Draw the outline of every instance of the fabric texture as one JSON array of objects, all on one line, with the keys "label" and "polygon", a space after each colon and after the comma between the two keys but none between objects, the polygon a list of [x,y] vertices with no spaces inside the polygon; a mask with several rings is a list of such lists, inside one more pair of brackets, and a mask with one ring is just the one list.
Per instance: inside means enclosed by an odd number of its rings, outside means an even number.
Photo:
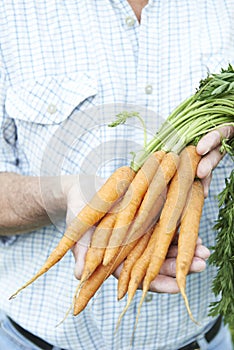
[{"label": "fabric texture", "polygon": [[[0,348],[10,350],[39,350],[40,348],[28,340],[19,333],[12,325],[8,317],[2,313],[0,315]],[[225,326],[222,324],[219,332],[210,343],[206,342],[205,338],[200,337],[199,342],[200,346],[202,350],[232,350],[233,348],[230,333],[227,326]],[[62,350],[55,346],[54,345],[53,350]]]},{"label": "fabric texture", "polygon": [[[126,125],[113,129],[108,127],[108,123],[114,120],[117,113],[127,108],[139,111],[145,119],[150,138],[161,123],[180,102],[195,92],[200,80],[207,76],[207,71],[218,72],[229,63],[234,64],[233,22],[234,2],[229,0],[223,1],[199,0],[165,1],[151,0],[143,10],[140,25],[126,0],[93,0],[67,1],[43,0],[30,2],[26,0],[8,0],[2,2],[0,9],[0,171],[13,172],[35,176],[83,173],[106,177],[117,167],[130,162],[131,152],[141,148],[143,143],[143,131],[137,120],[132,120]],[[64,232],[65,222],[23,235],[1,239],[0,254],[0,308],[21,326],[55,346],[71,350],[93,349],[112,350],[174,350],[198,337],[209,328],[213,321],[208,315],[208,306],[214,299],[211,289],[211,284],[216,272],[213,267],[208,267],[203,273],[190,275],[187,284],[187,292],[194,318],[201,323],[200,327],[192,323],[187,314],[181,295],[153,294],[151,301],[144,303],[133,341],[131,339],[137,308],[141,295],[139,290],[116,334],[114,334],[117,319],[125,304],[126,299],[117,302],[117,280],[111,276],[96,294],[83,313],[76,317],[69,316],[60,326],[55,327],[63,318],[70,305],[78,282],[73,275],[74,259],[71,251],[53,268],[10,302],[8,297],[39,269]],[[216,196],[223,188],[225,178],[234,166],[227,156],[214,171],[209,197],[206,201],[200,227],[200,236],[207,247],[214,245],[215,233],[212,228],[218,212]]]}]

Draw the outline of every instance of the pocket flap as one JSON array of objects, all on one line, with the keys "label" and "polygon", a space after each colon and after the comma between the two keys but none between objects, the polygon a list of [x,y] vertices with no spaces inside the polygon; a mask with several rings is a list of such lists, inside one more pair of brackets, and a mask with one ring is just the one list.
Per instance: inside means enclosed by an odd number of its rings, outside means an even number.
[{"label": "pocket flap", "polygon": [[12,86],[8,89],[6,97],[6,111],[11,118],[42,124],[50,124],[59,123],[66,119],[79,104],[89,97],[94,96],[97,92],[97,81],[87,73],[75,73],[71,75],[46,76],[36,80],[28,80]]}]

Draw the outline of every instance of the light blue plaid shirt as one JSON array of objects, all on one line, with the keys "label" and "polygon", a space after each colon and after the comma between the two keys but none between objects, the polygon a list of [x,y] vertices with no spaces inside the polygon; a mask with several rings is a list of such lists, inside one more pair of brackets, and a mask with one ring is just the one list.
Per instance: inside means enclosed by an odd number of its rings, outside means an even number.
[{"label": "light blue plaid shirt", "polygon": [[[140,26],[127,0],[86,0],[52,1],[4,0],[0,7],[0,120],[1,124],[0,145],[0,170],[35,176],[79,173],[96,174],[106,177],[119,165],[128,163],[131,151],[135,151],[143,142],[142,128],[133,120],[126,126],[110,129],[106,125],[114,119],[115,113],[127,108],[140,111],[146,120],[149,135],[157,130],[160,123],[178,103],[193,93],[207,71],[218,72],[229,63],[234,63],[234,35],[233,26],[234,0],[180,0],[150,0],[142,13]],[[9,301],[9,296],[38,270],[60,238],[65,226],[61,225],[44,228],[35,232],[1,240],[0,263],[0,308],[22,326],[50,343],[69,350],[93,349],[118,350],[136,349],[173,350],[194,339],[213,322],[207,315],[209,303],[214,299],[210,289],[215,272],[210,266],[203,273],[190,275],[187,284],[188,296],[195,319],[201,322],[200,327],[192,323],[187,314],[181,295],[153,294],[144,303],[132,347],[131,338],[139,299],[141,295],[139,291],[123,320],[118,333],[114,334],[117,319],[127,300],[117,301],[117,281],[111,276],[104,284],[82,314],[77,317],[69,316],[59,327],[55,327],[64,316],[71,303],[78,281],[73,277],[74,259],[70,252],[55,267],[20,294],[16,299]],[[230,172],[233,163],[226,157],[214,172],[209,198],[205,202],[200,235],[207,246],[213,245],[215,236],[212,227],[217,216],[217,204],[214,197],[224,187],[224,179]]]}]

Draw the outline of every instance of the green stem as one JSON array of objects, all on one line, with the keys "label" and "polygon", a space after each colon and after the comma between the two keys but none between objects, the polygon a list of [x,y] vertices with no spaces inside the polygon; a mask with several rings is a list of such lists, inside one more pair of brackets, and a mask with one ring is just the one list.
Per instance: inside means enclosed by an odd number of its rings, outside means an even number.
[{"label": "green stem", "polygon": [[144,148],[139,152],[132,162],[131,166],[137,171],[148,157],[152,153],[161,149],[178,153],[188,144],[197,142],[200,137],[221,125],[234,125],[234,70],[230,64],[226,70],[222,69],[220,74],[216,74],[210,75],[205,79],[200,82],[199,90],[176,107],[161,126],[155,136],[147,143],[146,138],[146,127],[143,119],[138,112],[123,112],[117,115],[117,121],[110,125],[115,126],[125,122],[128,117],[138,117],[142,124],[144,129]]},{"label": "green stem", "polygon": [[[144,149],[144,153],[140,156],[136,158],[136,162],[133,162],[132,165],[135,171],[139,169],[151,153],[161,149],[165,150],[167,152],[172,151],[178,153],[188,144],[193,142],[197,138],[202,136],[206,133],[217,128],[218,126],[223,125],[234,125],[234,122],[230,122],[230,116],[224,116],[218,113],[214,114],[207,114],[205,110],[204,111],[195,113],[191,113],[189,120],[185,121],[185,119],[182,124],[177,125],[178,123],[173,124],[169,125],[167,121],[165,123],[170,126],[167,128],[160,128],[164,131],[161,133],[157,133],[155,137],[150,141]],[[213,109],[206,109],[209,111],[221,111],[215,108]],[[232,114],[234,114],[234,110]]]}]

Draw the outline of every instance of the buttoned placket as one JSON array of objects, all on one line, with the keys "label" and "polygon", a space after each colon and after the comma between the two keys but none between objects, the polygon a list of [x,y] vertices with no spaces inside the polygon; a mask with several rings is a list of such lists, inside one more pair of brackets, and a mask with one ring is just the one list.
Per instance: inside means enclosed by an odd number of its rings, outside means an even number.
[{"label": "buttoned placket", "polygon": [[126,81],[126,84],[135,84],[135,96],[134,100],[128,98],[127,102],[135,104],[136,108],[144,108],[145,118],[148,118],[148,111],[149,113],[149,119],[151,124],[153,122],[153,128],[156,129],[156,125],[151,114],[155,107],[156,106],[159,111],[157,95],[158,92],[155,84],[160,73],[156,65],[152,64],[152,60],[154,60],[155,55],[152,48],[154,43],[150,37],[150,28],[149,21],[152,17],[151,10],[157,11],[157,4],[154,3],[154,0],[148,2],[148,4],[142,9],[141,22],[139,23],[135,15],[133,10],[127,2],[114,1],[115,7],[117,7],[122,19],[122,24],[132,48],[132,52],[135,60],[135,70],[132,69],[132,80]]},{"label": "buttoned placket", "polygon": [[[146,56],[148,51],[143,49],[149,45],[147,41],[147,36],[145,32],[147,29],[147,21],[148,11],[153,4],[154,0],[149,0],[148,4],[143,8],[142,12],[142,16],[141,23],[139,23],[135,15],[133,10],[130,5],[126,3],[122,3],[114,0],[115,6],[119,8],[123,5],[122,9],[125,14],[125,25],[127,34],[130,40],[132,45],[135,58],[137,76],[136,97],[135,103],[145,106],[151,105],[151,101],[153,97],[154,93],[154,88],[153,83],[150,79],[150,77],[146,80],[145,68],[143,69],[145,66],[147,61]],[[141,41],[139,46],[139,37]]]},{"label": "buttoned placket", "polygon": [[53,114],[55,114],[57,110],[57,106],[54,104],[52,103],[48,105],[47,112],[52,115]]},{"label": "buttoned placket", "polygon": [[121,26],[124,33],[121,34],[125,36],[123,43],[125,45],[124,50],[123,56],[128,55],[128,64],[126,64],[124,69],[125,73],[125,81],[123,81],[125,92],[124,99],[127,104],[136,104],[136,75],[138,58],[139,44],[138,45],[139,29],[140,25],[134,12],[127,0],[125,1],[111,0],[112,4],[116,11],[118,18],[119,23],[121,23]]},{"label": "buttoned placket", "polygon": [[[156,63],[153,69],[151,65],[152,61],[156,56],[157,52],[154,57],[151,55],[149,57],[152,43],[149,33],[150,28],[149,23],[150,13],[152,9],[152,1],[149,1],[148,5],[142,10],[141,22],[139,30],[139,47],[138,58],[137,81],[137,102],[150,108],[154,107],[155,101],[156,90],[154,84],[156,80],[155,78],[156,70]],[[153,71],[153,76],[151,75]]]}]

